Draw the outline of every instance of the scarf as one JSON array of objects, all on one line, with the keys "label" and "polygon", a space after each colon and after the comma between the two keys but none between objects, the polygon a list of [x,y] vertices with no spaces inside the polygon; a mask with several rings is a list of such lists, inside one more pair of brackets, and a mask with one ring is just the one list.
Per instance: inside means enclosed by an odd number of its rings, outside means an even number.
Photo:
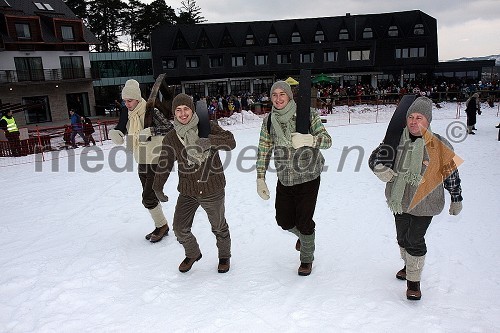
[{"label": "scarf", "polygon": [[276,133],[276,146],[292,147],[291,140],[291,134],[295,129],[295,122],[291,120],[296,111],[296,104],[294,100],[290,100],[286,106],[282,109],[278,110],[273,106],[270,116],[271,118],[271,123]]},{"label": "scarf", "polygon": [[[409,135],[409,131],[407,127],[405,127],[399,145],[404,147],[400,161],[396,167],[396,174],[390,197],[388,201],[388,206],[394,214],[403,214],[402,200],[407,183],[411,186],[418,186],[422,181],[421,171],[424,153],[425,143],[424,138],[418,138],[412,143]],[[427,130],[430,135],[430,126]]]},{"label": "scarf", "polygon": [[187,155],[188,165],[196,164],[201,165],[208,157],[210,153],[210,150],[202,151],[201,147],[198,145],[196,143],[199,138],[198,133],[198,127],[199,119],[196,113],[193,111],[193,115],[190,121],[186,124],[180,123],[174,116],[174,128],[182,144],[186,147],[186,151]]},{"label": "scarf", "polygon": [[132,136],[132,141],[133,147],[132,145],[133,150],[138,149],[139,145],[139,133],[144,127],[144,117],[146,110],[146,100],[142,99],[135,108],[134,110],[128,112],[128,122],[129,120],[128,134]]}]

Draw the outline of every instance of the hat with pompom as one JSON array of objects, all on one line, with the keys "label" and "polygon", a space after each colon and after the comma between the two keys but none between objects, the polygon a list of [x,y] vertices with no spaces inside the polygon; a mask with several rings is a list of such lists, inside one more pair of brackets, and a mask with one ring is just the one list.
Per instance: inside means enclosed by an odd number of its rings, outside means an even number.
[{"label": "hat with pompom", "polygon": [[138,81],[134,80],[135,79],[130,79],[128,80],[127,80],[124,87],[122,91],[122,99],[128,99],[139,100],[139,101],[142,99],[140,87]]}]

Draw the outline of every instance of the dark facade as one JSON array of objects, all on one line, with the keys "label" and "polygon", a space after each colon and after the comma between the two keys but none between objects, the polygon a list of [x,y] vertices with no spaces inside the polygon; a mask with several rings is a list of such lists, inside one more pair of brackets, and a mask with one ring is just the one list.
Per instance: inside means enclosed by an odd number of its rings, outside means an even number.
[{"label": "dark facade", "polygon": [[425,79],[431,76],[438,63],[437,24],[434,18],[418,10],[377,14],[301,19],[258,22],[248,22],[163,26],[153,31],[151,38],[154,76],[165,73],[170,84],[183,84],[184,88],[199,89],[201,84],[209,95],[215,91],[227,93],[234,87],[253,90],[261,84],[290,76],[297,76],[301,69],[310,69],[313,75],[322,73],[338,78],[340,84],[360,82],[376,86],[385,82],[393,82],[401,84],[405,81]]}]

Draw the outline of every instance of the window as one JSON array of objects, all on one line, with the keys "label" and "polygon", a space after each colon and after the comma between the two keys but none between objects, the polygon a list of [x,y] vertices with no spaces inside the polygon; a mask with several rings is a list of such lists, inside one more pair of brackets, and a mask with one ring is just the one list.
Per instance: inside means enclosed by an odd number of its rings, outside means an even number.
[{"label": "window", "polygon": [[324,51],[323,56],[323,61],[326,62],[334,62],[338,61],[338,51]]},{"label": "window", "polygon": [[268,42],[271,46],[273,44],[278,44],[278,39],[276,34],[274,33],[270,33],[268,38]]},{"label": "window", "polygon": [[209,59],[209,66],[210,68],[214,68],[223,67],[223,57],[222,55],[218,55],[216,56],[210,56]]},{"label": "window", "polygon": [[391,37],[398,37],[399,34],[398,27],[393,25],[389,27],[388,32],[388,36]]},{"label": "window", "polygon": [[277,63],[280,64],[291,64],[291,53],[279,53],[277,56]]},{"label": "window", "polygon": [[255,43],[254,35],[252,34],[247,34],[246,37],[245,41],[245,45],[254,45]]},{"label": "window", "polygon": [[363,34],[363,39],[369,39],[373,38],[373,32],[372,28],[370,28],[368,27],[364,29]]},{"label": "window", "polygon": [[268,63],[268,55],[266,54],[263,54],[259,55],[255,55],[255,64],[258,65],[267,65]]},{"label": "window", "polygon": [[41,57],[16,57],[14,58],[18,81],[45,81],[43,70],[42,59]]},{"label": "window", "polygon": [[25,114],[26,124],[34,124],[39,123],[48,122],[52,121],[49,102],[48,96],[36,96],[32,97],[22,97],[22,104],[27,106],[26,109]]},{"label": "window", "polygon": [[315,38],[315,42],[320,43],[322,43],[325,39],[324,32],[322,30],[318,30],[317,32],[316,30]]},{"label": "window", "polygon": [[169,70],[174,69],[177,67],[176,60],[175,58],[165,58],[167,59],[162,59],[162,69],[165,70]]},{"label": "window", "polygon": [[245,66],[246,64],[246,56],[242,55],[234,55],[236,56],[232,56],[232,67],[238,67]]},{"label": "window", "polygon": [[348,51],[348,60],[351,61],[355,61],[370,60],[370,50],[351,50],[353,51]]},{"label": "window", "polygon": [[204,31],[203,31],[201,36],[200,37],[198,44],[198,48],[211,48],[212,46],[210,41],[208,37]]},{"label": "window", "polygon": [[293,32],[291,38],[291,42],[294,43],[299,43],[301,42],[301,38],[299,32]]},{"label": "window", "polygon": [[198,68],[199,66],[199,58],[195,57],[187,57],[186,60],[186,68]]},{"label": "window", "polygon": [[54,9],[50,4],[46,3],[34,2],[35,6],[40,10],[45,10],[54,11]]},{"label": "window", "polygon": [[29,24],[23,23],[16,23],[15,26],[16,30],[16,34],[19,39],[31,39],[31,35],[30,28]]},{"label": "window", "polygon": [[304,52],[300,54],[300,62],[303,63],[313,63],[314,61],[314,52]]},{"label": "window", "polygon": [[74,36],[73,27],[71,26],[61,26],[61,32],[63,41],[64,40],[68,40],[72,41],[74,40]]},{"label": "window", "polygon": [[423,24],[415,24],[414,29],[414,35],[424,35],[424,28]]},{"label": "window", "polygon": [[84,78],[85,76],[84,68],[83,63],[83,57],[79,56],[61,56],[60,61],[62,73],[62,78],[67,79]]},{"label": "window", "polygon": [[412,48],[396,48],[396,50],[395,55],[396,59],[407,58],[421,58],[426,56],[426,48],[424,47],[416,47]]},{"label": "window", "polygon": [[339,40],[348,40],[349,38],[349,34],[347,29],[341,29],[339,33]]}]

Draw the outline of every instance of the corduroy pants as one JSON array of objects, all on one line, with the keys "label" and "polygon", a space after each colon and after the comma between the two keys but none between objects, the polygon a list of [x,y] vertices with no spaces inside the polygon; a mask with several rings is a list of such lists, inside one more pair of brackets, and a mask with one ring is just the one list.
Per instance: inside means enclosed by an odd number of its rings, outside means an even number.
[{"label": "corduroy pants", "polygon": [[175,209],[173,223],[173,229],[178,242],[184,247],[186,257],[191,258],[197,258],[201,253],[196,237],[192,234],[191,230],[195,214],[199,206],[203,208],[207,214],[209,221],[211,225],[211,229],[216,238],[216,243],[218,250],[218,258],[231,258],[231,242],[229,230],[225,217],[225,190],[223,190],[204,197],[197,197],[184,195],[180,193],[177,202]]},{"label": "corduroy pants", "polygon": [[427,251],[425,240],[425,235],[433,216],[416,216],[406,213],[393,215],[395,216],[395,221],[397,237],[397,241],[400,247],[404,248],[409,255],[416,257],[425,255]]},{"label": "corduroy pants", "polygon": [[142,203],[146,209],[154,209],[158,205],[159,201],[154,192],[152,188],[155,175],[155,171],[158,164],[138,164],[138,170],[139,178],[141,182],[143,190],[142,193]]},{"label": "corduroy pants", "polygon": [[284,230],[288,230],[296,227],[301,234],[306,235],[313,235],[315,228],[315,223],[313,219],[320,183],[320,176],[315,179],[308,182],[291,186],[285,186],[278,180],[276,191],[276,199],[275,203],[276,215],[276,220],[279,226]]}]

